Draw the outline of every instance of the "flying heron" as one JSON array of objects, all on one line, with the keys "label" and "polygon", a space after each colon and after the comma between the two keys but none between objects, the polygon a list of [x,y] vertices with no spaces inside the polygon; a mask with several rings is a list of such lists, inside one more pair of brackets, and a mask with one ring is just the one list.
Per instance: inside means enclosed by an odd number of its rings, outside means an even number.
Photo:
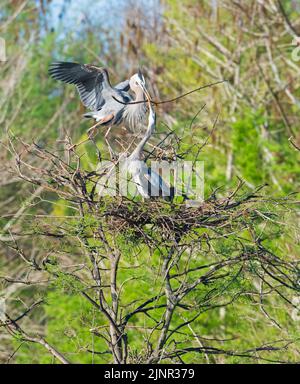
[{"label": "flying heron", "polygon": [[[136,73],[128,80],[126,80],[114,86],[111,85],[108,72],[105,68],[87,64],[82,64],[71,62],[55,62],[50,65],[49,74],[55,79],[66,83],[75,85],[79,93],[80,98],[84,106],[93,111],[83,115],[87,118],[92,118],[96,120],[96,124],[91,127],[88,131],[88,136],[91,140],[95,135],[99,126],[104,126],[108,127],[105,135],[105,139],[112,157],[113,153],[108,140],[108,135],[113,125],[124,124],[125,128],[134,133],[139,133],[144,130],[147,119],[147,103],[126,104],[133,101],[146,101],[145,94],[149,100],[150,98],[149,94],[145,86],[145,80],[141,72]],[[135,93],[135,99],[128,93],[129,89]]]}]

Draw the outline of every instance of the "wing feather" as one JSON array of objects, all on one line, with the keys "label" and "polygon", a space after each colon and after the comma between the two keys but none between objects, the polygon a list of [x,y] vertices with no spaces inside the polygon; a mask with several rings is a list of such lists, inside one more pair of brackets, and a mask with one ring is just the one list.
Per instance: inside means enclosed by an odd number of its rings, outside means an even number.
[{"label": "wing feather", "polygon": [[102,108],[107,101],[108,98],[118,92],[118,96],[127,96],[123,94],[129,86],[129,82],[125,81],[119,84],[114,89],[110,83],[108,73],[106,69],[86,64],[82,64],[70,62],[55,62],[50,65],[49,73],[54,79],[62,81],[69,84],[74,84],[79,92],[80,98],[84,106],[94,111]]}]

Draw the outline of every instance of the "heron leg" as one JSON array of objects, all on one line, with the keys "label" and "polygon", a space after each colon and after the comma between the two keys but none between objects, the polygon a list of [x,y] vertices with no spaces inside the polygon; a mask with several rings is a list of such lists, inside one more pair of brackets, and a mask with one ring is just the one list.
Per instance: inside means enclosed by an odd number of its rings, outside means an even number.
[{"label": "heron leg", "polygon": [[87,132],[88,138],[83,140],[76,144],[72,145],[69,149],[69,150],[73,150],[74,148],[87,142],[90,140],[94,143],[95,143],[95,141],[94,139],[97,133],[97,128],[101,125],[113,119],[114,115],[112,114],[109,115],[100,120],[95,124],[91,127],[89,128]]},{"label": "heron leg", "polygon": [[[104,124],[106,124],[113,120],[114,116],[114,114],[109,114],[103,118],[96,124],[89,129],[88,131],[88,135],[90,140],[94,141],[93,139],[97,133],[97,129],[99,125]],[[112,125],[109,125],[108,129],[106,132],[104,137],[105,137],[106,144],[107,144],[111,159],[114,160],[117,158],[117,157],[113,151],[110,144],[108,140],[108,134],[109,134],[112,127]]]},{"label": "heron leg", "polygon": [[96,135],[97,131],[97,127],[103,123],[104,122],[100,121],[98,122],[90,128],[89,128],[87,132],[88,136],[88,138],[83,140],[78,143],[72,145],[69,149],[70,150],[72,150],[80,145],[81,145],[89,141],[90,140],[94,142],[95,144],[94,138]]},{"label": "heron leg", "polygon": [[96,135],[97,133],[97,129],[99,125],[103,124],[103,121],[101,120],[95,124],[90,128],[89,128],[87,132],[88,136],[89,139],[93,139]]},{"label": "heron leg", "polygon": [[108,130],[106,132],[104,137],[105,137],[106,144],[107,144],[111,159],[114,160],[118,159],[117,158],[117,156],[114,152],[109,142],[108,137],[109,134],[111,130],[112,126],[109,126]]},{"label": "heron leg", "polygon": [[86,142],[90,140],[88,139],[84,139],[86,140],[83,140],[78,143],[72,145],[67,149],[70,151],[79,146],[80,145],[84,144]]}]

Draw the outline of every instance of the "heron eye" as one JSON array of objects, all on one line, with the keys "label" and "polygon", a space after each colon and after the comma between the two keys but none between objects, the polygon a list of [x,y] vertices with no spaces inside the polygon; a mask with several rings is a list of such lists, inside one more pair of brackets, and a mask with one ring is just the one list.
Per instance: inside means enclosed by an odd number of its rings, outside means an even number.
[{"label": "heron eye", "polygon": [[137,81],[136,84],[137,85],[139,85]]}]

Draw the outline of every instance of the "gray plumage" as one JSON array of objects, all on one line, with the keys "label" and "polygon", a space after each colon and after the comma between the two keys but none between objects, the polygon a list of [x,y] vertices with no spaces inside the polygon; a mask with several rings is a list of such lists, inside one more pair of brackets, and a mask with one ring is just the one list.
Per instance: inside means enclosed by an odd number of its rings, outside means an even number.
[{"label": "gray plumage", "polygon": [[144,198],[157,197],[161,196],[165,198],[174,197],[175,187],[170,187],[162,178],[160,174],[154,170],[148,167],[146,163],[141,158],[144,147],[155,131],[156,123],[156,115],[149,101],[149,108],[148,127],[143,137],[138,144],[135,149],[127,159],[125,163],[127,172],[131,174],[131,180],[135,185],[140,195]]},{"label": "gray plumage", "polygon": [[[94,118],[101,125],[113,126],[123,123],[128,130],[135,133],[145,130],[147,111],[147,107],[146,103],[132,104],[124,105],[123,103],[127,103],[133,101],[145,101],[145,81],[143,77],[140,73],[135,74],[128,80],[122,82],[114,86],[111,85],[108,73],[106,69],[97,67],[92,65],[69,62],[55,62],[50,65],[49,73],[54,79],[62,81],[66,83],[75,85],[79,93],[80,98],[84,106],[92,111],[83,115],[88,118]],[[135,93],[135,100],[129,93],[130,90]],[[122,102],[121,104],[117,100]]]}]

